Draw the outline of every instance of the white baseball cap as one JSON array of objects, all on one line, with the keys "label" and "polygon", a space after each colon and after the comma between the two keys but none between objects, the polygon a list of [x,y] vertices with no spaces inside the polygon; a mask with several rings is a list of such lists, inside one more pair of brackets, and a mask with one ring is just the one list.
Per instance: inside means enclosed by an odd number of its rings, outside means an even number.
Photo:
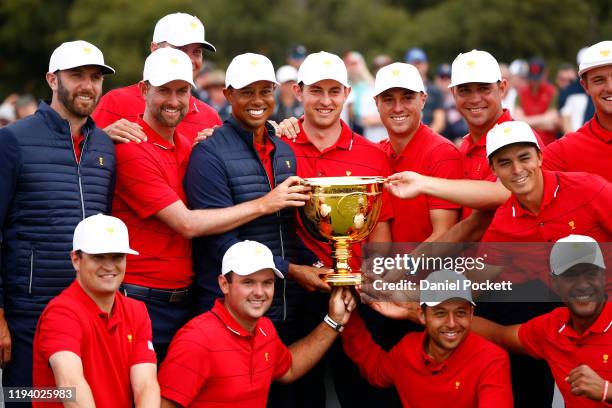
[{"label": "white baseball cap", "polygon": [[306,57],[300,66],[298,72],[298,83],[301,82],[306,85],[310,85],[323,80],[329,79],[334,80],[349,88],[348,75],[346,67],[342,59],[336,55],[322,51],[319,52],[310,54]]},{"label": "white baseball cap", "polygon": [[537,139],[532,129],[527,123],[519,121],[508,121],[496,125],[489,131],[486,137],[486,148],[487,156],[490,160],[492,154],[505,146],[517,143],[533,143],[539,150],[540,148]]},{"label": "white baseball cap", "polygon": [[376,96],[389,89],[394,88],[402,88],[417,92],[421,92],[426,93],[422,79],[416,67],[411,64],[396,62],[381,68],[376,75],[374,89],[374,95]]},{"label": "white baseball cap", "polygon": [[78,67],[90,65],[101,67],[104,74],[114,74],[115,70],[104,63],[104,58],[102,52],[94,45],[85,41],[77,40],[78,41],[65,42],[55,49],[50,58],[48,72],[52,73],[61,70],[65,70]]},{"label": "white baseball cap", "polygon": [[264,269],[272,269],[279,278],[284,278],[283,274],[277,269],[274,263],[273,254],[267,246],[255,241],[246,240],[234,244],[225,253],[222,260],[222,275],[232,272],[242,276],[246,276]]},{"label": "white baseball cap", "polygon": [[289,81],[297,81],[297,69],[290,65],[284,65],[279,68],[276,73],[276,78],[279,83],[282,84]]},{"label": "white baseball cap", "polygon": [[73,237],[73,251],[80,250],[88,254],[124,253],[129,254],[138,255],[138,252],[130,248],[129,243],[128,229],[124,223],[118,218],[101,214],[97,214],[89,217],[83,220],[76,226]]},{"label": "white baseball cap", "polygon": [[455,59],[452,64],[451,77],[451,82],[448,87],[451,88],[462,84],[471,83],[495,83],[502,80],[500,67],[496,59],[489,53],[485,51],[475,50],[465,53],[460,53]]},{"label": "white baseball cap", "polygon": [[148,81],[154,86],[160,86],[175,80],[181,80],[186,82],[195,87],[193,80],[192,64],[190,58],[183,52],[179,50],[171,48],[158,48],[149,55],[145,62],[143,73],[143,80]]},{"label": "white baseball cap", "polygon": [[[464,275],[450,270],[440,270],[430,273],[425,280],[430,284],[420,291],[420,304],[432,307],[438,305],[447,300],[458,298],[466,300],[475,306],[471,292],[471,286],[463,283],[467,281]],[[431,284],[441,284],[450,289],[441,290],[435,286],[431,286]]]},{"label": "white baseball cap", "polygon": [[553,245],[550,255],[550,264],[551,274],[557,276],[562,274],[571,268],[576,265],[585,263],[594,265],[600,268],[605,269],[604,259],[600,248],[597,242],[592,238],[588,236],[578,235],[570,235],[560,239]]},{"label": "white baseball cap", "polygon": [[194,43],[201,43],[208,50],[215,52],[216,48],[211,44],[205,40],[205,29],[203,24],[197,17],[184,13],[174,13],[162,17],[157,23],[154,30],[153,41],[155,43],[167,42],[172,45],[178,47]]},{"label": "white baseball cap", "polygon": [[582,76],[586,72],[594,68],[607,65],[612,65],[612,41],[608,40],[606,41],[602,41],[586,49],[581,56],[582,58],[579,67],[579,76]]},{"label": "white baseball cap", "polygon": [[252,83],[259,81],[268,81],[277,84],[274,68],[270,60],[263,55],[251,53],[245,53],[234,57],[227,69],[225,79],[226,88],[231,87],[235,89],[240,89]]}]

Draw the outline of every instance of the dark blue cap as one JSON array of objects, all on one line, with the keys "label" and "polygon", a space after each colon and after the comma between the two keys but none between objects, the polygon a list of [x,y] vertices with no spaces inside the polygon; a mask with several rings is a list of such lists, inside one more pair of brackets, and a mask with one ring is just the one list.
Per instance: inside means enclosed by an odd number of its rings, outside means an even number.
[{"label": "dark blue cap", "polygon": [[416,62],[417,61],[428,62],[428,60],[426,54],[423,49],[419,48],[412,48],[407,51],[407,52],[405,56],[405,61],[408,63]]}]

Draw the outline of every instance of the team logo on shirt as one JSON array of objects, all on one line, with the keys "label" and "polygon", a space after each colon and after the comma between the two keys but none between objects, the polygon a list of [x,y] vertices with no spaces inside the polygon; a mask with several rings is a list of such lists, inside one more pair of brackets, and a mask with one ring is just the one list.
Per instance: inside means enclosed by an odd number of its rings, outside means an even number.
[{"label": "team logo on shirt", "polygon": [[99,156],[98,158],[98,162],[100,166],[104,166],[104,160],[103,156]]},{"label": "team logo on shirt", "polygon": [[132,343],[133,339],[133,338],[132,334],[127,334],[127,338],[129,343]]},{"label": "team logo on shirt", "polygon": [[461,382],[457,381],[455,383],[455,388],[457,391],[460,387],[460,383]]},{"label": "team logo on shirt", "polygon": [[269,360],[269,354],[270,353],[266,352],[264,354],[265,361],[268,362]]},{"label": "team logo on shirt", "polygon": [[602,355],[603,363],[608,363],[609,354],[608,356],[608,354],[604,354]]},{"label": "team logo on shirt", "polygon": [[346,172],[346,176],[349,176],[353,173],[351,171],[347,170]]},{"label": "team logo on shirt", "polygon": [[292,168],[291,167],[291,162],[288,160],[286,160],[286,164],[288,169]]},{"label": "team logo on shirt", "polygon": [[575,230],[576,229],[575,225],[575,221],[572,220],[568,222],[568,226],[569,226],[571,230]]}]

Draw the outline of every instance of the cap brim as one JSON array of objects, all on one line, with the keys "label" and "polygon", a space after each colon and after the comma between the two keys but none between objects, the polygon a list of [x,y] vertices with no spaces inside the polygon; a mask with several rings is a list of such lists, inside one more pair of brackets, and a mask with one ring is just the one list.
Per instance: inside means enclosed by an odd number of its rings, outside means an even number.
[{"label": "cap brim", "polygon": [[216,52],[216,48],[210,43],[205,41],[203,44],[204,48],[212,52]]},{"label": "cap brim", "polygon": [[581,78],[583,74],[593,69],[598,68],[604,66],[612,65],[612,61],[607,61],[605,62],[597,63],[584,68],[579,70],[578,74]]},{"label": "cap brim", "polygon": [[62,67],[58,67],[54,70],[49,72],[54,72],[67,70],[81,67],[92,66],[101,68],[102,72],[104,75],[111,74],[115,74],[115,70],[111,67],[107,65],[101,64],[83,64],[81,65],[68,66]]},{"label": "cap brim", "polygon": [[169,79],[166,78],[162,79],[148,79],[147,81],[152,85],[156,87],[161,86],[173,81],[178,80],[186,82],[192,86],[192,87],[196,87],[196,86],[192,80],[189,81],[183,78],[173,78]]},{"label": "cap brim", "polygon": [[85,248],[74,249],[76,250],[80,250],[85,253],[93,255],[102,254],[117,253],[121,253],[135,255],[139,255],[139,252],[136,251],[130,248],[105,248],[101,249]]},{"label": "cap brim", "polygon": [[433,307],[437,306],[442,303],[449,300],[458,299],[464,300],[468,302],[474,306],[476,306],[476,303],[472,300],[461,297],[452,297],[442,301],[432,302],[424,301],[420,302],[420,306],[426,305],[429,307]]}]

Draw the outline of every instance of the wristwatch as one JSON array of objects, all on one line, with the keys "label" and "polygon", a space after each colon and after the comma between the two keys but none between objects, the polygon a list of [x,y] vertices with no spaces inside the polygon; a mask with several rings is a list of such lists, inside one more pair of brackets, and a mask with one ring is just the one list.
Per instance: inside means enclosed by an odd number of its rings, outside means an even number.
[{"label": "wristwatch", "polygon": [[326,314],[323,320],[326,324],[327,324],[334,330],[339,333],[340,333],[344,330],[344,326],[343,325],[336,322],[327,314]]}]

